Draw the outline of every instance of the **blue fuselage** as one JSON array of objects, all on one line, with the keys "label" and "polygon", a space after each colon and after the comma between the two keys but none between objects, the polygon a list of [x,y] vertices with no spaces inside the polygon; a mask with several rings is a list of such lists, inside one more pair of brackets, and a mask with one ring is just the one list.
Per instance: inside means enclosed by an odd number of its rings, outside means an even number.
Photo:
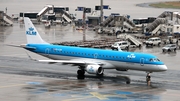
[{"label": "blue fuselage", "polygon": [[113,68],[124,68],[138,70],[154,72],[159,71],[163,71],[167,70],[167,68],[162,61],[161,61],[155,56],[150,54],[142,53],[131,52],[117,51],[107,50],[91,48],[74,47],[70,46],[66,46],[47,44],[27,44],[26,47],[26,49],[36,53],[40,54],[49,58],[59,60],[63,60],[80,59],[85,61],[102,62],[107,62],[105,66],[104,64],[104,68],[110,69]]}]

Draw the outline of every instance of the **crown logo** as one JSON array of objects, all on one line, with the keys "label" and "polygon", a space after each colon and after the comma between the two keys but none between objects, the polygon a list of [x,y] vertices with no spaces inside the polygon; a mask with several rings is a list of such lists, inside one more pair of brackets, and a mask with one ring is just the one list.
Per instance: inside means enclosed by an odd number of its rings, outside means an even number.
[{"label": "crown logo", "polygon": [[33,31],[35,29],[31,27],[30,29],[29,27],[29,31]]},{"label": "crown logo", "polygon": [[27,30],[26,33],[26,34],[31,35],[36,35],[37,34],[35,30],[34,32],[34,28],[30,27],[28,32]]}]

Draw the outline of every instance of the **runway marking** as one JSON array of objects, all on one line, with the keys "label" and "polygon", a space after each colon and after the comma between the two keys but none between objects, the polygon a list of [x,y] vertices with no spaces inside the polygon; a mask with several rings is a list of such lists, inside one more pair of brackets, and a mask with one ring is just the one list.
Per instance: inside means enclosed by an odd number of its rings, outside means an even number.
[{"label": "runway marking", "polygon": [[101,94],[97,92],[90,92],[90,94],[91,94],[95,97],[101,100],[109,100],[108,96],[109,97],[114,97],[127,98],[127,96],[125,96],[129,94],[116,94],[118,93],[112,94]]},{"label": "runway marking", "polygon": [[[118,95],[117,94],[102,94],[98,92],[90,92],[91,95],[89,96],[84,97],[84,96],[81,96],[81,98],[72,98],[72,99],[66,99],[66,100],[62,100],[62,101],[75,101],[76,100],[88,99],[88,98],[98,98],[99,100],[109,100],[109,98],[108,97],[121,97],[121,98],[127,98],[127,96],[125,94],[121,94],[121,95],[118,94]],[[78,97],[80,97],[79,95]],[[91,95],[93,95],[91,96]]]},{"label": "runway marking", "polygon": [[108,95],[103,95],[97,92],[90,92],[90,94],[91,94],[95,97],[101,100],[108,100],[108,97],[107,99]]},{"label": "runway marking", "polygon": [[17,84],[15,85],[4,86],[0,86],[0,89],[4,88],[8,88],[12,87],[23,86],[28,84]]},{"label": "runway marking", "polygon": [[[46,81],[46,79],[45,81],[43,77],[41,77],[37,80],[31,80],[34,78],[18,78],[19,76],[13,75],[12,74],[13,78],[13,80],[25,80],[26,81],[26,85],[31,85],[27,83],[34,82],[38,82],[42,83]],[[0,78],[6,79],[7,77],[8,79],[12,77],[8,75],[8,77],[3,75],[7,75],[8,74],[3,74],[2,77],[0,73]],[[60,80],[58,79],[49,79],[52,80]],[[26,77],[30,77],[32,76],[28,76]],[[15,76],[17,77],[14,78],[14,76]],[[6,68],[5,66],[4,68]],[[8,66],[7,65],[7,67],[8,67]],[[1,86],[0,85],[0,87],[1,87]]]},{"label": "runway marking", "polygon": [[11,68],[11,66],[5,66],[1,65],[0,67],[3,68]]},{"label": "runway marking", "polygon": [[87,97],[75,98],[62,100],[63,101],[73,101],[80,100],[84,99],[93,98],[93,96],[87,96]]}]

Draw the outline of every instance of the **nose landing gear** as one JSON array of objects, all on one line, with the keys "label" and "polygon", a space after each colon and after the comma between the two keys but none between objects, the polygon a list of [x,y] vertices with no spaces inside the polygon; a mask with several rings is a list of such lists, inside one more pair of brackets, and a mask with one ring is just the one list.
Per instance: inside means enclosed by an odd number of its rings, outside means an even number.
[{"label": "nose landing gear", "polygon": [[147,73],[146,79],[147,85],[148,86],[152,85],[151,84],[151,78],[150,73]]}]

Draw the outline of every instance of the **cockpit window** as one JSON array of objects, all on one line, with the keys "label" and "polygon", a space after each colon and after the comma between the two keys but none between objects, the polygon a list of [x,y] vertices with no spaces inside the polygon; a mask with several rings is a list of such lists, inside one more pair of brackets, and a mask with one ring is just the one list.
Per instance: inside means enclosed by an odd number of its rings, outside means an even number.
[{"label": "cockpit window", "polygon": [[157,61],[161,61],[158,59],[157,57]]},{"label": "cockpit window", "polygon": [[148,61],[152,62],[156,62],[161,61],[157,58],[152,58]]}]

